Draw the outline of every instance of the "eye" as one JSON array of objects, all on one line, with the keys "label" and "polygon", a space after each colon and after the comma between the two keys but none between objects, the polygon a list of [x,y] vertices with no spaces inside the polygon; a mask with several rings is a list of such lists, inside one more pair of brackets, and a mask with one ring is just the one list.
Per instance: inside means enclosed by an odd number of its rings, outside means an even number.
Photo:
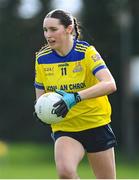
[{"label": "eye", "polygon": [[51,31],[57,31],[57,28],[51,28]]},{"label": "eye", "polygon": [[45,27],[44,26],[43,31],[47,32],[47,28]]}]

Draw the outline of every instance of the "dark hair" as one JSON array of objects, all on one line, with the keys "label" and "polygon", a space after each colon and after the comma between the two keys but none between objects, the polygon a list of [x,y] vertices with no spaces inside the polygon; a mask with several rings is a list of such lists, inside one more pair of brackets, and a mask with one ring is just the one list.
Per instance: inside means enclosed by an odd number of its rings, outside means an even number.
[{"label": "dark hair", "polygon": [[71,13],[58,9],[54,10],[48,13],[45,18],[49,18],[48,17],[59,19],[61,24],[64,25],[65,28],[69,27],[68,26],[73,24],[74,25],[75,37],[77,39],[79,38],[80,34],[79,28],[78,25],[76,18],[71,15]]}]

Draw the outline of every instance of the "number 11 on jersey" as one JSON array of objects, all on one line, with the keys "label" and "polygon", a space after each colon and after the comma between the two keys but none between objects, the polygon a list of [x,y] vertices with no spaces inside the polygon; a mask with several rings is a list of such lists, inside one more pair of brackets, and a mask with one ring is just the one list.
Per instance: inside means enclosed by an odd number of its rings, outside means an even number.
[{"label": "number 11 on jersey", "polygon": [[62,76],[67,75],[67,69],[68,68],[64,67],[62,69],[61,67],[61,72]]}]

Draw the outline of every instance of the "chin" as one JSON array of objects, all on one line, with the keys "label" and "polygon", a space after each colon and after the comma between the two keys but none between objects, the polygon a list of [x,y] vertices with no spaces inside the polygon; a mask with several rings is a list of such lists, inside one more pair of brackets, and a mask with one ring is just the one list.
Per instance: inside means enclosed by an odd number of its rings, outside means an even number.
[{"label": "chin", "polygon": [[54,45],[50,45],[49,43],[49,47],[54,50],[56,49],[56,46]]}]

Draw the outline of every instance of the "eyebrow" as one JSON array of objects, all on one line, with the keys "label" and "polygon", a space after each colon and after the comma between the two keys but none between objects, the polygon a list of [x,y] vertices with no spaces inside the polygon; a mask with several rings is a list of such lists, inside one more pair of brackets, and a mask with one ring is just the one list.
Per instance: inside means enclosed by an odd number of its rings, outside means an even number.
[{"label": "eyebrow", "polygon": [[47,30],[47,28],[45,27],[43,27],[43,30]]}]

